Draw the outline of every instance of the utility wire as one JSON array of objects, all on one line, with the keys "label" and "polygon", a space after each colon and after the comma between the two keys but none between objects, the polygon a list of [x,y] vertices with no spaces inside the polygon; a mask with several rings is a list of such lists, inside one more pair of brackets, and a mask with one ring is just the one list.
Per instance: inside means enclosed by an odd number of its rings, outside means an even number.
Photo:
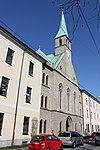
[{"label": "utility wire", "polygon": [[[11,32],[14,33],[14,35],[15,35],[19,38],[24,42],[29,45],[32,49],[37,50],[28,43],[14,31],[2,21],[0,20],[1,24],[3,24],[3,26],[4,26],[9,29]],[[83,13],[82,11],[81,8],[80,8],[80,10],[83,16],[84,16],[83,18],[84,18],[85,21],[100,56],[100,52],[97,46],[97,45],[87,22]],[[85,88],[84,86],[80,84],[79,81],[78,84],[79,86],[87,90],[87,91],[89,91],[91,94],[93,94],[93,96],[95,96],[92,92],[87,89],[87,88]],[[72,80],[72,78],[70,77],[67,74],[68,78],[70,78],[70,80]],[[79,7],[80,7],[80,6]]]},{"label": "utility wire", "polygon": [[95,39],[89,26],[83,12],[78,2],[78,7],[81,13],[86,24],[90,34],[94,44],[96,48],[99,55],[100,55],[100,51],[96,43]]}]

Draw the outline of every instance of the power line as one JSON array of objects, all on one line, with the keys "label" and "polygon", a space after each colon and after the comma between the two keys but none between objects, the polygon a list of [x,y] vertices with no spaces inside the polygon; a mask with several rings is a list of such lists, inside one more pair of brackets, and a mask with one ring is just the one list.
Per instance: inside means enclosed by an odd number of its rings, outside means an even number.
[{"label": "power line", "polygon": [[100,55],[100,51],[98,47],[94,37],[90,28],[85,17],[83,12],[79,4],[78,3],[78,7],[81,13],[86,24],[90,34],[94,44],[96,48],[99,55]]}]

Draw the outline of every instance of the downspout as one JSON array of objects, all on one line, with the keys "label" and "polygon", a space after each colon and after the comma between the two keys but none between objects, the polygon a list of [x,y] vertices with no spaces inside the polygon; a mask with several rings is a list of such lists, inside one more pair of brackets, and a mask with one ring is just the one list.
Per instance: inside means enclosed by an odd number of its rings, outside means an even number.
[{"label": "downspout", "polygon": [[84,133],[84,112],[83,103],[84,103],[83,100],[84,102],[83,97],[82,90],[81,92],[82,104],[82,114],[83,120],[82,118],[83,122],[83,135]]},{"label": "downspout", "polygon": [[91,108],[90,103],[90,97],[88,95],[89,105],[89,110],[90,122],[90,134],[92,133],[92,129],[91,116],[91,110],[90,106]]},{"label": "downspout", "polygon": [[24,59],[25,51],[27,48],[23,51],[22,61],[21,64],[21,68],[20,73],[18,86],[17,97],[15,108],[14,121],[13,131],[12,140],[12,144],[11,142],[12,149],[14,145],[15,135],[16,123],[17,117],[18,107],[19,97],[20,89],[22,76],[23,65]]}]

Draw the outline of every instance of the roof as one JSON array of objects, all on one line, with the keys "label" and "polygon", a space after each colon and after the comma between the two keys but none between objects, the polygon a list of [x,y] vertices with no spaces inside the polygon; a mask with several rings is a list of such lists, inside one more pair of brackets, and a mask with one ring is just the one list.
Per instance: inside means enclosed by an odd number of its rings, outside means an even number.
[{"label": "roof", "polygon": [[48,65],[53,68],[56,69],[59,64],[63,58],[65,53],[62,53],[58,55],[54,55],[52,54],[48,55],[44,54],[40,49],[36,51],[38,54],[46,60]]},{"label": "roof", "polygon": [[95,100],[96,102],[100,103],[100,101],[94,96],[90,93],[84,89],[82,89],[81,92],[86,94]]},{"label": "roof", "polygon": [[56,36],[54,37],[56,38],[60,37],[64,35],[68,37],[69,37],[68,34],[68,33],[67,29],[64,15],[63,10],[62,12],[61,20],[60,24],[59,29]]},{"label": "roof", "polygon": [[2,26],[0,24],[0,34],[2,34],[7,37],[7,38],[11,40],[19,46],[24,50],[28,52],[35,58],[42,63],[46,63],[44,58],[39,55],[31,48],[27,45],[26,46],[26,42],[25,44],[22,40],[20,40],[18,36],[17,38],[17,34],[15,37],[14,33],[12,33]]}]

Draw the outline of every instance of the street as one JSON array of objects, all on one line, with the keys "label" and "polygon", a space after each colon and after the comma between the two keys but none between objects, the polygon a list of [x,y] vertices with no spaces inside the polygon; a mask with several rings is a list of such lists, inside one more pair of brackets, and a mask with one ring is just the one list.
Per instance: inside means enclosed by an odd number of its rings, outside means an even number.
[{"label": "street", "polygon": [[[84,146],[78,146],[73,150],[95,150],[100,150],[100,146],[95,146],[95,144],[93,143],[89,143],[91,144],[84,144]],[[69,148],[68,147],[64,148],[64,150],[72,150],[74,149],[73,148]]]},{"label": "street", "polygon": [[[92,142],[89,144],[84,144],[84,146],[77,146],[75,149],[67,147],[64,147],[64,150],[100,150],[100,146],[94,146],[96,145]],[[28,148],[26,147],[24,148],[16,148],[13,150],[28,150]]]}]

